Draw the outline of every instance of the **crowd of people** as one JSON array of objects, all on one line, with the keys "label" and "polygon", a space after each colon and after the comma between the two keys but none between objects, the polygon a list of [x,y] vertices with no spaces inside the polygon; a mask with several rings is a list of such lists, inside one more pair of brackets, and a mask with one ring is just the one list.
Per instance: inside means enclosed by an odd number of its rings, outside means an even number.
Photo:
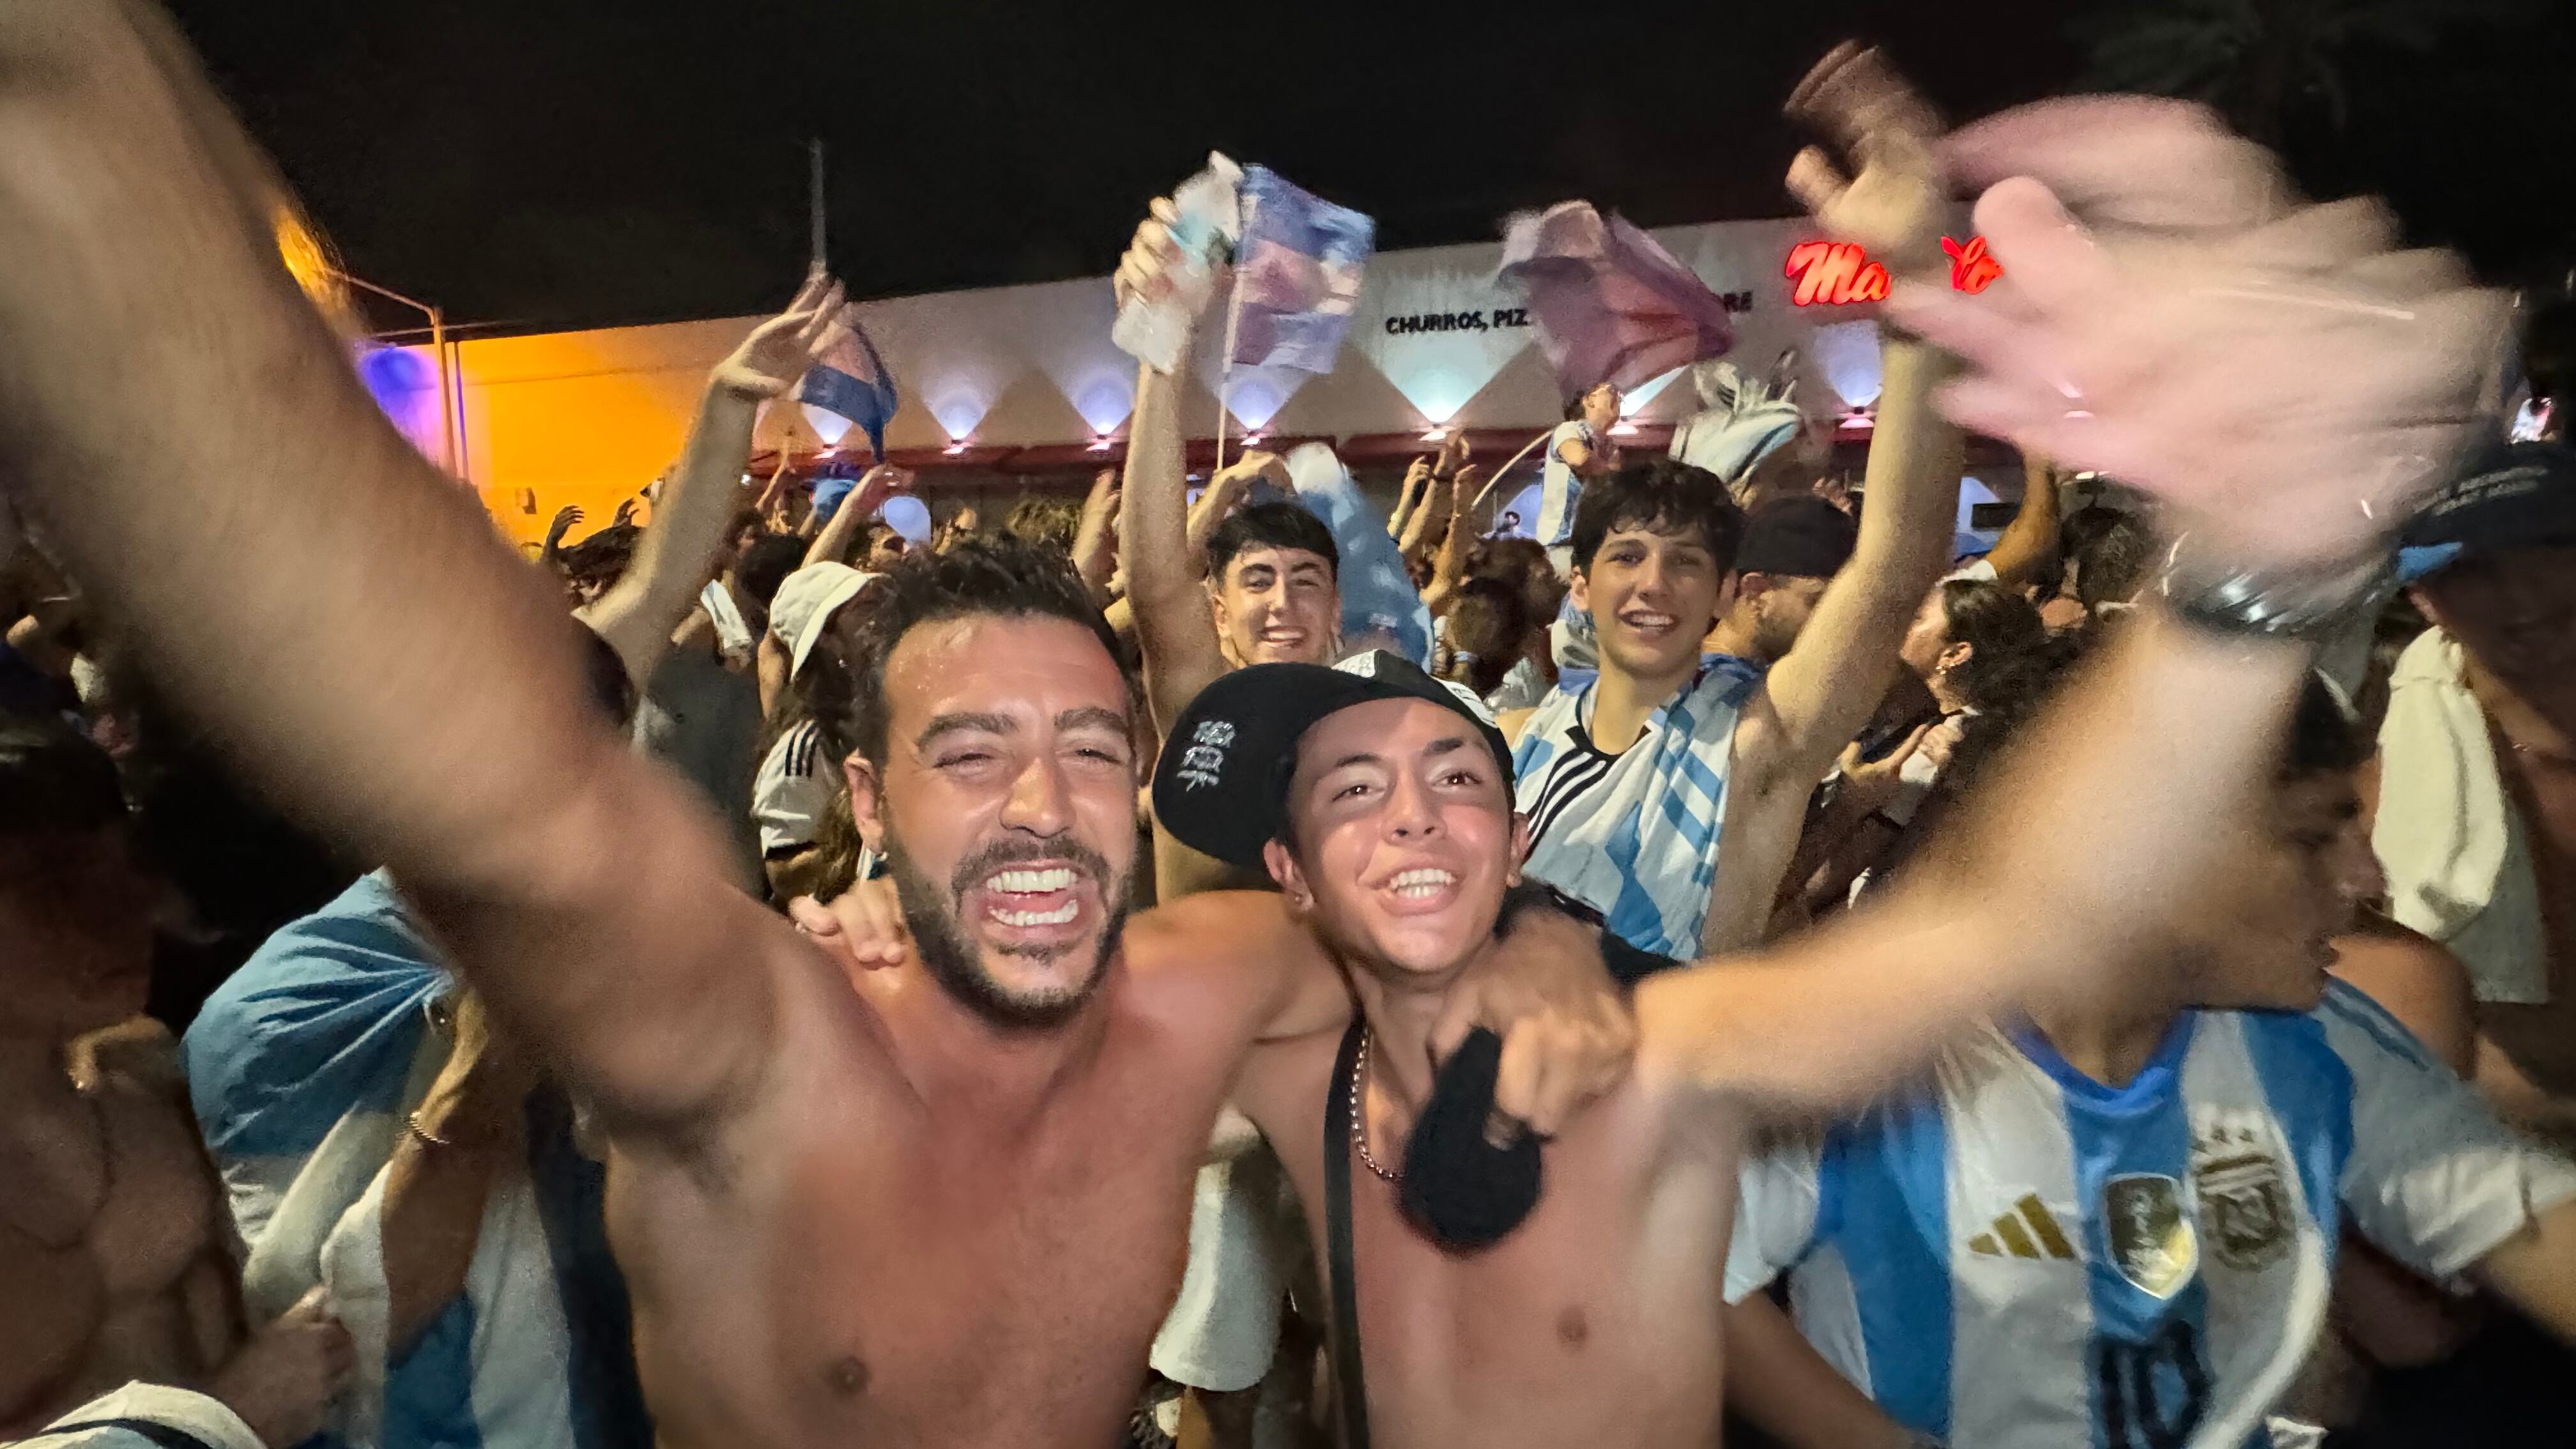
[{"label": "crowd of people", "polygon": [[[2559,434],[2571,308],[2512,308],[2366,203],[2309,203],[2268,154],[2186,105],[2104,98],[2033,105],[1947,134],[1882,58],[1846,46],[1796,86],[1789,113],[1821,136],[1786,178],[1819,227],[1887,264],[1882,395],[1857,488],[1775,398],[1763,426],[1623,451],[1615,387],[1584,387],[1543,443],[1535,538],[1505,528],[1463,434],[1413,463],[1381,519],[1328,448],[1244,453],[1191,492],[1176,377],[1140,366],[1124,467],[992,526],[953,507],[917,545],[883,519],[889,497],[937,489],[887,464],[821,487],[747,474],[755,420],[842,341],[842,287],[820,271],[711,374],[681,458],[602,529],[567,508],[529,559],[385,425],[268,241],[277,183],[156,13],[114,0],[57,0],[0,18],[0,911],[0,1441],[60,1446],[1193,1445],[2072,1446],[2555,1443],[2576,1322],[2576,460]],[[1963,558],[1954,526],[1968,430],[2021,451],[2024,495],[1993,549]],[[1152,205],[1114,279],[1121,301],[1182,296],[1170,204]],[[1943,285],[1958,199],[2010,269],[1973,298]]]}]

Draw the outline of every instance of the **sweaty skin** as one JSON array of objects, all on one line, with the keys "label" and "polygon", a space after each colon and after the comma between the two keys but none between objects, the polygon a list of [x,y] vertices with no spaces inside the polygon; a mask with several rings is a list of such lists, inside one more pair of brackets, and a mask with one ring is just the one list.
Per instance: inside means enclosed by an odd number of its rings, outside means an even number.
[{"label": "sweaty skin", "polygon": [[134,1379],[197,1386],[225,1362],[242,1338],[218,1190],[171,1070],[151,1072],[142,1059],[170,1050],[165,1033],[155,1041],[121,1042],[76,1054],[84,1059],[43,1094],[11,1095],[0,1107],[0,1439],[27,1435],[73,1407]]}]

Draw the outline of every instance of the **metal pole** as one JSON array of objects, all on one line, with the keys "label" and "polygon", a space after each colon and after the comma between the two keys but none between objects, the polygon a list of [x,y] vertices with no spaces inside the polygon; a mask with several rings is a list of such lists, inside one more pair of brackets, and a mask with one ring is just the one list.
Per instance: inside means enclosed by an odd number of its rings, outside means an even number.
[{"label": "metal pole", "polygon": [[827,209],[825,199],[825,165],[824,144],[819,137],[809,138],[809,216],[811,263],[818,269],[827,265]]},{"label": "metal pole", "polygon": [[446,467],[451,476],[461,480],[465,475],[456,433],[457,409],[449,372],[449,357],[443,326],[443,315],[440,309],[431,306],[429,313],[432,342],[441,396],[442,450],[446,455]]},{"label": "metal pole", "polygon": [[[1223,342],[1223,354],[1218,392],[1219,414],[1216,430],[1215,464],[1211,474],[1224,469],[1226,444],[1229,425],[1230,393],[1241,308],[1241,273],[1238,267],[1231,274],[1227,318]],[[1240,217],[1238,235],[1248,235],[1258,199],[1246,201]]]}]

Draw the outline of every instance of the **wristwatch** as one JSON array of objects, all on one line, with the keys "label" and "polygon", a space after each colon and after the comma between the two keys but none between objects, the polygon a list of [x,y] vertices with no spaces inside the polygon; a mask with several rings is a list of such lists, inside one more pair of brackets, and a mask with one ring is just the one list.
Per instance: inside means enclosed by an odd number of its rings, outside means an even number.
[{"label": "wristwatch", "polygon": [[2319,644],[2339,630],[2355,612],[2383,594],[2394,580],[2395,560],[2391,550],[2371,549],[2356,559],[2294,569],[2255,570],[2216,565],[2196,557],[2187,534],[2173,545],[2157,588],[2175,618],[2204,632],[2230,638],[2270,638]]}]

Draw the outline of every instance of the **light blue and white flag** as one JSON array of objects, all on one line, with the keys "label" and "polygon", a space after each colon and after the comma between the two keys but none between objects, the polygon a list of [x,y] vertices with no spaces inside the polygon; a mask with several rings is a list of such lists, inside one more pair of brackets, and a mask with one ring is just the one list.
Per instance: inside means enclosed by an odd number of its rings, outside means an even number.
[{"label": "light blue and white flag", "polygon": [[1374,249],[1375,222],[1370,216],[1319,199],[1262,166],[1245,167],[1241,189],[1243,229],[1238,247],[1235,280],[1239,312],[1231,361],[1238,365],[1287,367],[1314,374],[1330,373],[1358,299],[1367,262]]}]

